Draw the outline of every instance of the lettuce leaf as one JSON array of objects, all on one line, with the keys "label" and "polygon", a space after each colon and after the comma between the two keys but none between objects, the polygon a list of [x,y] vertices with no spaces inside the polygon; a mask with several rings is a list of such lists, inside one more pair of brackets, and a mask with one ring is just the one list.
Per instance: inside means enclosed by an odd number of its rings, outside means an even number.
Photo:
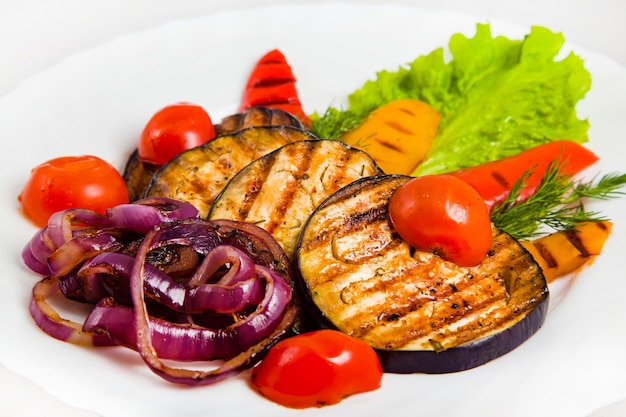
[{"label": "lettuce leaf", "polygon": [[591,88],[591,77],[582,59],[573,53],[558,59],[564,40],[563,35],[535,25],[523,40],[512,40],[502,36],[492,37],[490,24],[477,24],[475,36],[471,39],[459,33],[452,36],[448,45],[451,59],[446,63],[444,48],[439,48],[394,71],[382,71],[349,96],[347,110],[329,108],[323,115],[313,114],[312,132],[320,137],[337,138],[344,132],[356,126],[373,110],[383,104],[400,98],[416,98],[426,102],[442,113],[441,124],[428,156],[413,174],[418,175],[446,172],[515,154],[532,146],[558,139],[567,139],[582,143],[588,140],[589,121],[578,119],[575,106]]}]

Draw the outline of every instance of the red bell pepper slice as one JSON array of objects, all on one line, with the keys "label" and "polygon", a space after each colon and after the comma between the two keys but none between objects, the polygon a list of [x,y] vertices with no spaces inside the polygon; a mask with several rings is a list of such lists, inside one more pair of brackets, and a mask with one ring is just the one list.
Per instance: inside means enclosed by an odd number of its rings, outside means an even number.
[{"label": "red bell pepper slice", "polygon": [[590,150],[575,142],[567,140],[558,140],[536,146],[506,158],[454,171],[450,173],[464,180],[474,187],[483,198],[489,210],[496,204],[505,200],[515,183],[530,169],[533,169],[520,193],[520,200],[524,200],[533,194],[539,185],[548,168],[553,161],[559,162],[560,172],[569,176],[574,175],[596,162],[599,158]]},{"label": "red bell pepper slice", "polygon": [[239,110],[242,111],[250,107],[257,106],[261,106],[281,109],[290,113],[299,118],[305,126],[309,126],[310,120],[303,110],[296,87],[296,79],[291,68],[281,51],[274,49],[263,56],[256,64],[248,78]]}]

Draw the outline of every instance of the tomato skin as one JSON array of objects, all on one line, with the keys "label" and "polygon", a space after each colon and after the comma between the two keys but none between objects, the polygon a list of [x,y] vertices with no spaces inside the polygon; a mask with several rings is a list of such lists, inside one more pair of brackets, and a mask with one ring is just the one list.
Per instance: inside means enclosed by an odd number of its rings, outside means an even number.
[{"label": "tomato skin", "polygon": [[382,380],[382,367],[375,351],[366,343],[335,330],[324,329],[298,335],[281,341],[271,348],[265,358],[252,371],[252,386],[265,397],[283,406],[300,409],[310,407],[318,407],[335,404],[350,395],[374,390],[380,387]]},{"label": "tomato skin", "polygon": [[207,142],[215,137],[215,129],[211,119],[207,112],[200,106],[188,103],[179,103],[164,107],[152,116],[142,132],[139,140],[138,149],[139,158],[143,161],[157,165],[163,165],[181,152]]},{"label": "tomato skin", "polygon": [[481,262],[491,246],[492,240],[491,222],[488,209],[478,192],[466,182],[452,175],[440,174],[413,178],[395,191],[389,201],[389,213],[393,226],[405,241],[419,250],[434,253],[449,261],[461,266],[474,266]]},{"label": "tomato skin", "polygon": [[98,157],[89,155],[81,156],[68,156],[56,158],[43,163],[32,169],[30,177],[18,198],[25,214],[37,227],[44,227],[53,213],[70,208],[85,208],[104,214],[107,208],[129,202],[128,190],[122,176],[112,165]]}]

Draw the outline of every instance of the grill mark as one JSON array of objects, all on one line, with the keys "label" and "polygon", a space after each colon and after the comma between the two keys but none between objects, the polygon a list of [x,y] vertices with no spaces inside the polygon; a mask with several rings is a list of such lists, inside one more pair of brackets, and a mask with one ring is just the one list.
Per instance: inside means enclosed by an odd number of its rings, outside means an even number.
[{"label": "grill mark", "polygon": [[[341,185],[346,184],[347,172],[348,168],[351,166],[349,152],[348,148],[342,145],[338,146],[333,142],[320,142],[321,146],[316,147],[314,156],[319,157],[320,155],[329,151],[331,152],[331,158],[334,163],[326,166],[319,178],[321,184],[326,195],[329,195],[340,188]],[[313,160],[313,154],[311,158]]]},{"label": "grill mark", "polygon": [[[457,304],[451,314],[444,315],[444,321],[425,322],[424,315],[418,316],[411,314],[423,307],[425,315],[433,304],[427,297],[394,290],[392,280],[384,281],[381,277],[371,288],[363,290],[364,303],[368,307],[347,317],[342,316],[341,320],[345,323],[360,323],[360,327],[347,329],[353,336],[371,340],[381,340],[374,334],[388,328],[410,314],[412,328],[403,328],[389,338],[388,348],[400,348],[405,345],[429,336],[434,340],[441,339],[443,347],[449,347],[474,339],[480,334],[486,335],[514,323],[546,296],[545,292],[538,295],[536,289],[538,284],[533,280],[531,271],[526,274],[532,277],[528,279],[521,275],[511,282],[507,282],[507,274],[527,269],[527,256],[501,232],[494,241],[494,248],[499,248],[486,261],[482,270],[468,270],[464,280],[458,281],[441,280],[439,287],[434,293],[440,303],[446,300],[448,313],[452,304]],[[371,305],[366,301],[367,295],[376,293],[399,294],[407,300],[404,304],[395,306],[386,298]],[[464,298],[473,293],[482,294],[481,288],[488,284],[494,287],[493,295],[479,299],[472,297]],[[330,279],[339,282],[351,273],[351,269],[341,268],[330,269],[336,273]],[[463,324],[450,335],[444,335],[440,332],[464,319],[469,319],[468,323]],[[495,314],[489,314],[488,320],[483,320],[479,313],[488,312],[494,303],[500,303]],[[353,219],[367,219],[373,217],[365,212],[353,213]],[[515,292],[516,299],[509,300],[510,286]],[[492,270],[501,271],[503,275],[493,275]],[[357,285],[367,286],[372,283],[362,283]],[[343,222],[340,231],[346,228]],[[317,282],[328,281],[317,278]]]},{"label": "grill mark", "polygon": [[546,262],[549,268],[554,268],[558,267],[558,263],[546,246],[542,244],[539,242],[534,242],[533,244],[537,249],[541,256]]},{"label": "grill mark", "polygon": [[395,144],[395,143],[378,138],[378,143],[386,148],[393,150],[393,151],[398,153],[402,153],[402,149]]},{"label": "grill mark", "polygon": [[409,109],[405,107],[399,107],[398,110],[403,113],[407,114],[411,116],[415,116],[415,113]]},{"label": "grill mark", "polygon": [[502,175],[495,171],[492,171],[491,174],[492,178],[499,184],[504,188],[510,188],[511,185],[509,183]]},{"label": "grill mark", "polygon": [[254,174],[245,186],[245,190],[241,200],[237,202],[236,207],[230,210],[231,213],[236,213],[240,220],[247,220],[249,213],[262,189],[264,181],[265,182],[276,160],[276,154],[272,153],[259,160],[257,165],[254,166]]},{"label": "grill mark", "polygon": [[[420,306],[424,308],[424,315],[415,317],[414,312],[418,310],[412,304],[387,311],[387,315],[400,320],[406,316],[409,321],[399,328],[390,330],[386,337],[389,341],[386,346],[379,346],[386,349],[398,349],[417,340],[438,340],[438,344],[445,347],[453,346],[474,339],[479,335],[486,334],[511,320],[505,294],[500,283],[492,280],[483,280],[483,285],[479,286],[475,283],[467,288],[478,294],[485,294],[483,286],[500,285],[495,291],[490,292],[488,297],[474,298],[472,304],[463,298],[464,293],[455,293],[457,297],[439,299],[425,302]],[[376,333],[388,328],[387,324],[378,320],[378,326],[370,321],[358,337],[373,339],[381,339]],[[500,304],[497,308],[501,315],[488,314],[495,304]],[[451,327],[466,319],[470,320],[454,330],[448,331]],[[487,319],[482,318],[483,313],[487,313]],[[427,314],[433,308],[432,314]],[[363,318],[355,316],[357,320]]]},{"label": "grill mark", "polygon": [[[365,327],[370,331],[374,331],[380,326],[385,326],[384,320],[380,318],[391,317],[403,318],[423,307],[427,306],[434,302],[435,309],[441,303],[458,304],[458,311],[455,315],[443,314],[444,320],[438,320],[432,321],[433,317],[428,317],[428,322],[424,323],[428,328],[432,332],[454,323],[465,316],[464,311],[474,310],[484,305],[489,305],[493,300],[493,290],[491,297],[483,298],[477,303],[471,303],[464,298],[469,294],[484,294],[483,287],[503,285],[491,277],[478,275],[479,279],[466,277],[460,281],[456,280],[457,274],[452,277],[438,276],[428,277],[427,273],[422,273],[426,268],[416,262],[408,270],[400,271],[400,275],[413,276],[421,275],[415,280],[420,280],[423,284],[422,293],[407,293],[401,282],[394,278],[402,279],[402,276],[398,276],[388,280],[380,280],[370,288],[360,291],[361,296],[367,298],[368,295],[379,293],[388,294],[394,294],[391,301],[386,298],[384,304],[378,304],[374,314],[367,312],[360,312],[357,316],[347,317],[347,321],[360,320],[370,323]],[[397,339],[402,346],[419,335],[415,334]],[[393,298],[407,301],[401,304],[392,303]],[[365,336],[365,332],[358,336]]]},{"label": "grill mark", "polygon": [[[204,148],[201,159],[206,161],[206,164],[196,164],[195,166],[201,167],[213,174],[225,178],[230,178],[241,168],[237,165],[233,165],[233,159],[228,156],[234,152],[248,154],[249,149],[244,140],[238,136],[232,136],[227,142],[228,148],[224,147],[215,149],[208,147]],[[195,196],[194,203],[200,211],[201,216],[206,216],[209,208],[217,195],[225,186],[227,181],[217,182],[209,179],[213,176],[205,175],[198,171],[193,171],[193,174],[188,176],[187,181],[180,183],[180,186],[176,193],[182,196],[184,200]],[[174,176],[177,172],[171,172]]]},{"label": "grill mark", "polygon": [[272,108],[265,108],[270,111],[271,115],[270,122],[271,125],[285,125],[292,126],[298,128],[302,128],[302,124],[300,122],[296,117],[285,111],[280,110]]},{"label": "grill mark", "polygon": [[238,127],[241,128],[245,126],[254,126],[271,125],[272,115],[268,108],[259,106],[260,107],[254,107],[250,109],[242,117]]},{"label": "grill mark", "polygon": [[[233,192],[226,193],[212,216],[227,216],[234,219],[255,222],[275,237],[288,253],[293,250],[293,246],[302,226],[312,210],[324,200],[327,196],[356,179],[361,178],[364,173],[371,175],[379,173],[377,166],[366,154],[359,152],[359,159],[352,159],[356,151],[338,141],[320,140],[301,140],[259,159],[242,173],[241,178],[232,182]],[[280,184],[270,179],[269,174],[282,179]]]},{"label": "grill mark", "polygon": [[269,98],[271,99],[260,100],[253,103],[257,106],[264,106],[283,105],[287,105],[298,104],[298,101],[293,98],[279,99],[281,100],[274,98]]},{"label": "grill mark", "polygon": [[294,82],[297,80],[293,77],[278,77],[265,79],[261,81],[254,83],[250,88],[261,88],[279,86],[289,84]]},{"label": "grill mark", "polygon": [[[294,196],[300,188],[300,184],[306,171],[309,169],[316,142],[312,141],[303,141],[287,148],[289,151],[285,157],[291,161],[296,161],[295,165],[296,169],[292,173],[296,181],[286,184],[274,201],[274,215],[263,224],[263,228],[271,234],[283,223],[287,213],[292,205],[294,200]],[[264,172],[269,173],[278,160],[274,159],[271,167]]]},{"label": "grill mark", "polygon": [[586,257],[592,256],[591,254],[584,245],[582,240],[580,238],[580,234],[575,230],[568,230],[564,232],[567,240],[577,249],[581,256]]},{"label": "grill mark", "polygon": [[[393,190],[388,188],[386,183],[382,190],[375,189],[370,192],[358,192],[361,188],[360,182],[353,184],[355,191],[348,188],[345,189],[345,194],[336,198],[329,206],[342,205],[350,206],[340,210],[341,218],[334,217],[325,221],[326,226],[321,228],[312,226],[310,230],[315,229],[315,234],[312,236],[308,235],[305,240],[303,250],[306,252],[314,252],[318,251],[325,245],[330,244],[333,240],[345,237],[359,229],[378,224],[382,226],[389,223],[388,212],[386,206],[390,195]],[[324,210],[319,214],[323,218],[327,217]],[[366,210],[357,211],[352,208],[354,207]],[[398,236],[394,235],[393,240],[399,240]],[[344,217],[345,212],[351,212],[348,216]],[[405,183],[400,178],[398,184]],[[373,202],[378,202],[377,206],[372,206]],[[356,195],[352,193],[356,191]]]},{"label": "grill mark", "polygon": [[148,191],[149,195],[162,195],[174,197],[190,202],[199,209],[201,217],[206,217],[211,204],[219,192],[223,190],[227,182],[238,172],[251,162],[287,143],[311,138],[300,130],[287,126],[277,126],[272,128],[266,127],[249,128],[220,137],[196,149],[188,151],[178,159],[171,162],[154,176]]},{"label": "grill mark", "polygon": [[388,222],[389,216],[388,211],[386,207],[386,203],[380,203],[382,204],[372,207],[367,210],[349,214],[346,218],[345,222],[340,226],[341,233],[338,233],[338,236],[344,236],[354,231],[365,227],[374,223]]},{"label": "grill mark", "polygon": [[414,133],[409,129],[408,129],[394,120],[391,120],[386,122],[387,125],[393,129],[407,135],[411,135]]}]

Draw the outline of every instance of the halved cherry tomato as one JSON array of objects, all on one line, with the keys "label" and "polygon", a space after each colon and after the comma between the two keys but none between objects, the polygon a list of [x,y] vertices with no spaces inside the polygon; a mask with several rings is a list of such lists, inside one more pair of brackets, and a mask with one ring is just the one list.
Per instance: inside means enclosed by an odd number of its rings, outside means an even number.
[{"label": "halved cherry tomato", "polygon": [[211,118],[203,108],[197,105],[186,103],[180,103],[165,107],[154,114],[145,127],[140,137],[138,148],[139,159],[157,165],[163,165],[181,152],[207,142],[215,137],[215,130]]},{"label": "halved cherry tomato", "polygon": [[122,176],[112,165],[98,157],[87,155],[82,156],[69,156],[52,159],[32,169],[30,177],[18,198],[27,217],[31,219],[39,228],[46,225],[50,216],[55,212],[71,208],[85,208],[104,214],[106,209],[121,204],[128,203],[129,199],[127,188]]},{"label": "halved cherry tomato", "polygon": [[461,266],[474,266],[480,263],[490,248],[492,241],[491,223],[488,210],[483,200],[476,190],[463,180],[450,175],[443,174],[417,177],[408,181],[394,192],[389,202],[389,213],[394,228],[405,241],[419,250],[435,253],[445,259]]},{"label": "halved cherry tomato", "polygon": [[265,397],[283,406],[300,409],[335,404],[350,395],[374,390],[380,387],[382,380],[382,368],[378,357],[373,348],[361,341],[338,331],[325,329],[302,334],[283,340],[270,349],[266,357],[252,371],[252,386]]}]

